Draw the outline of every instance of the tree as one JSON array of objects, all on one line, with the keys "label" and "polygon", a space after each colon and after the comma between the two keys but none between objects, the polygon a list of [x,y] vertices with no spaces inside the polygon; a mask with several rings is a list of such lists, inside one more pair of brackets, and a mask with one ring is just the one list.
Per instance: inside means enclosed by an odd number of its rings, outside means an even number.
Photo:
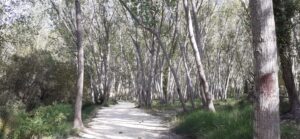
[{"label": "tree", "polygon": [[82,43],[82,36],[83,30],[81,22],[81,8],[79,0],[75,0],[76,21],[76,37],[77,55],[77,75],[78,73],[77,82],[77,87],[76,89],[77,93],[75,105],[74,125],[75,130],[76,129],[80,129],[84,127],[83,125],[81,112],[82,106],[83,87],[84,81],[84,51]]},{"label": "tree", "polygon": [[[198,77],[201,82],[200,82],[205,95],[205,98],[206,102],[204,106],[209,110],[215,112],[212,95],[209,91],[209,87],[208,82],[207,82],[205,73],[202,62],[201,61],[200,51],[202,51],[198,49],[203,47],[198,46],[202,43],[198,43],[200,42],[198,37],[198,42],[196,39],[197,34],[194,33],[199,31],[195,31],[195,28],[199,28],[197,24],[193,25],[193,23],[198,23],[194,20],[196,19],[191,16],[196,14],[195,13],[193,7],[194,7],[192,3],[191,9],[193,10],[190,10],[190,6],[187,0],[185,0],[183,1],[186,15],[186,19],[188,26],[187,24],[189,31],[189,37],[192,44],[192,47],[194,51],[195,59],[196,63],[197,71],[199,77]],[[199,34],[198,36],[200,36]]]},{"label": "tree", "polygon": [[[127,3],[122,0],[119,0],[119,1],[130,14],[133,19],[136,23],[138,25],[142,28],[146,30],[154,36],[157,40],[158,45],[159,45],[162,50],[163,55],[166,61],[166,63],[170,69],[171,72],[174,78],[174,81],[176,85],[176,89],[179,99],[180,102],[184,111],[188,111],[184,102],[184,97],[182,93],[182,91],[179,80],[179,76],[178,76],[174,66],[172,65],[170,55],[167,51],[166,47],[166,43],[163,42],[161,34],[162,33],[161,26],[156,27],[155,23],[157,22],[157,18],[156,20],[154,15],[152,18],[150,18],[146,17],[145,20],[140,20],[139,18],[141,18],[143,19],[143,17],[139,17],[133,12],[137,12],[133,10],[132,10],[133,9],[137,10],[135,6],[131,9],[128,7]],[[148,12],[150,11],[146,11],[148,10],[147,7],[149,3],[143,3],[147,5],[143,5],[146,7],[142,7],[143,12],[149,13]],[[159,24],[162,25],[162,24],[164,17],[162,16]],[[156,11],[156,8],[155,10],[152,11]]]},{"label": "tree", "polygon": [[300,102],[297,94],[297,90],[295,82],[295,77],[294,77],[292,68],[293,66],[291,55],[292,45],[291,37],[292,29],[292,23],[291,19],[293,18],[295,13],[296,7],[294,7],[294,1],[292,0],[285,0],[287,1],[279,0],[273,0],[274,6],[275,19],[276,25],[277,45],[279,53],[282,75],[287,91],[289,99],[290,107],[288,113],[292,114],[292,117],[298,120],[300,120]]},{"label": "tree", "polygon": [[278,79],[277,72],[278,74],[277,55],[276,38],[275,29],[275,25],[272,0],[250,0],[249,6],[250,6],[251,19],[253,40],[254,62],[255,70],[255,95],[256,99],[254,105],[255,112],[254,127],[254,138],[259,139],[280,139],[279,116],[279,96]]}]

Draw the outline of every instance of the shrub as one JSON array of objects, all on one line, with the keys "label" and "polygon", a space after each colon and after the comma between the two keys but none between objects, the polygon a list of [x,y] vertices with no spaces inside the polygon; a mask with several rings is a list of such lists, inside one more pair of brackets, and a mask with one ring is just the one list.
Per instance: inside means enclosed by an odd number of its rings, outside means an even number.
[{"label": "shrub", "polygon": [[[6,67],[5,71],[5,75],[1,78],[0,85],[4,91],[8,92],[15,95],[18,100],[22,100],[22,102],[26,105],[27,111],[30,111],[41,105],[49,105],[56,102],[66,103],[72,101],[72,93],[74,89],[74,82],[76,82],[76,69],[74,64],[70,62],[65,62],[54,59],[50,52],[46,51],[35,51],[37,52],[22,56],[14,55],[10,64]],[[88,84],[88,81],[85,82]]]},{"label": "shrub", "polygon": [[53,104],[55,105],[44,106],[40,107],[37,109],[29,113],[23,112],[25,111],[20,111],[17,116],[16,121],[17,124],[12,131],[10,135],[10,138],[27,138],[48,136],[53,137],[62,137],[67,136],[71,129],[71,122],[69,122],[72,118],[73,110],[71,106],[72,105],[64,104]]},{"label": "shrub", "polygon": [[[0,106],[0,138],[7,138],[7,137],[11,132],[11,130],[18,126],[17,122],[17,117],[18,117],[20,113],[24,113],[24,108],[25,108],[24,104],[19,101],[7,101],[7,104],[5,105]],[[23,112],[22,110],[23,108]]]}]

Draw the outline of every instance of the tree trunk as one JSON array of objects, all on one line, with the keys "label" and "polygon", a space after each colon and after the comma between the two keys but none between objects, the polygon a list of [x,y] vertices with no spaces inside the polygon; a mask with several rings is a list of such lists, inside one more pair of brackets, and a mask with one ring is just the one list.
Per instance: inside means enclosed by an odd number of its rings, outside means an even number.
[{"label": "tree trunk", "polygon": [[289,113],[291,113],[296,120],[300,120],[300,102],[297,94],[297,90],[294,78],[293,71],[293,65],[291,55],[292,46],[291,41],[292,24],[291,19],[294,13],[289,10],[294,10],[288,7],[287,6],[288,2],[281,0],[273,0],[274,5],[275,19],[276,25],[277,45],[279,53],[282,75],[288,94],[290,106]]},{"label": "tree trunk", "polygon": [[[109,37],[108,37],[107,38],[107,43],[105,52],[103,60],[104,60],[104,85],[103,90],[104,94],[103,98],[104,96],[103,104],[104,106],[108,106],[109,104],[109,100],[111,87],[111,83],[112,81],[110,75],[109,77],[110,71],[109,73],[110,65],[110,43],[108,43],[109,39]],[[108,33],[107,35],[108,36]]]},{"label": "tree trunk", "polygon": [[158,42],[162,49],[164,55],[166,59],[166,61],[169,67],[174,78],[174,79],[176,86],[176,90],[178,94],[179,98],[179,100],[181,103],[183,110],[184,111],[186,112],[187,110],[186,105],[185,105],[183,96],[181,91],[181,87],[180,85],[178,76],[172,64],[171,63],[170,57],[167,52],[165,47],[162,42],[159,34],[157,33],[155,34],[154,34],[157,38]]},{"label": "tree trunk", "polygon": [[146,96],[147,108],[151,108],[152,102],[152,92],[153,82],[152,84],[153,80],[155,71],[155,50],[154,41],[153,39],[152,49],[151,47],[150,54],[151,54],[150,59],[150,67],[148,73],[148,79],[146,91]]},{"label": "tree trunk", "polygon": [[198,46],[194,32],[193,20],[192,19],[190,10],[188,5],[188,1],[186,0],[184,0],[184,6],[186,14],[186,18],[188,25],[187,24],[189,31],[189,37],[191,41],[193,50],[194,52],[196,63],[197,70],[198,76],[201,82],[201,85],[203,89],[207,102],[205,106],[209,111],[211,111],[215,112],[214,103],[213,105],[213,100],[211,92],[209,92],[209,86],[207,81],[206,78],[203,66],[201,60],[200,52],[198,48]]},{"label": "tree trunk", "polygon": [[[168,102],[168,95],[169,77],[170,69],[168,65],[166,64],[163,69],[163,89],[164,99],[166,100],[164,100],[167,105]],[[173,57],[176,51],[176,44],[172,44],[172,46],[170,50],[169,55],[170,60],[172,60]],[[175,33],[174,36],[176,36]],[[172,41],[174,39],[173,37]]]},{"label": "tree trunk", "polygon": [[[176,86],[176,88],[182,107],[184,111],[187,111],[186,106],[184,102],[184,99],[181,92],[181,87],[180,85],[178,76],[172,64],[171,63],[170,55],[167,52],[165,45],[162,41],[160,32],[157,32],[155,29],[149,28],[139,21],[139,19],[134,15],[130,9],[126,4],[124,1],[120,0],[119,1],[130,14],[131,16],[138,24],[151,33],[155,36],[161,49],[162,49],[163,54],[166,59],[166,61],[174,78]],[[162,19],[161,21],[163,21]],[[160,29],[159,31],[161,31]]]},{"label": "tree trunk", "polygon": [[222,99],[226,100],[228,95],[228,89],[231,76],[232,71],[230,67],[228,67],[228,69],[227,76],[225,81],[224,90],[222,89],[223,90],[223,94]]},{"label": "tree trunk", "polygon": [[186,44],[183,45],[185,46],[181,46],[181,52],[183,60],[184,67],[186,74],[186,82],[187,88],[188,100],[189,98],[192,106],[192,109],[195,109],[194,98],[193,99],[194,95],[194,90],[192,86],[192,78],[191,80],[189,69],[187,63],[187,58],[188,56],[186,50]]},{"label": "tree trunk", "polygon": [[79,0],[75,0],[76,21],[76,37],[77,53],[78,66],[77,68],[78,72],[77,85],[77,95],[75,105],[74,125],[75,130],[76,129],[80,129],[84,127],[82,120],[81,114],[82,104],[83,89],[84,81],[84,50],[82,44],[82,36],[83,30],[81,22],[81,9],[80,2]]},{"label": "tree trunk", "polygon": [[138,83],[140,87],[139,94],[139,104],[142,108],[143,107],[147,105],[146,94],[145,94],[146,92],[145,69],[144,61],[141,52],[142,54],[140,47],[139,42],[137,42],[137,38],[135,39],[132,37],[131,36],[132,41],[134,44],[136,50],[137,56],[137,62],[139,66],[139,73],[140,71],[139,77],[140,81],[138,82],[136,83]]},{"label": "tree trunk", "polygon": [[280,139],[279,106],[279,98],[278,77],[277,50],[276,43],[275,24],[273,12],[273,7],[272,0],[250,0],[250,7],[252,28],[253,38],[254,60],[255,72],[255,95],[256,99],[254,105],[255,109],[254,128],[254,139]]},{"label": "tree trunk", "polygon": [[169,73],[170,72],[169,67],[167,64],[165,67],[164,65],[163,72],[163,78],[162,76],[163,80],[163,84],[162,82],[163,87],[161,88],[163,88],[164,102],[166,105],[168,102],[168,92],[167,94],[168,91]]}]

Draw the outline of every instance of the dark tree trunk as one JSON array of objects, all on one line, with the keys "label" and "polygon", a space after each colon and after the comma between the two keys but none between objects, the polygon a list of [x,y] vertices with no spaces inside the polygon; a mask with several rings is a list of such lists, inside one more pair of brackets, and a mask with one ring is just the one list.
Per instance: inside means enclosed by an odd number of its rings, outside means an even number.
[{"label": "dark tree trunk", "polygon": [[168,65],[164,66],[163,71],[163,84],[162,82],[163,86],[162,89],[163,87],[164,102],[165,103],[167,104],[168,102],[168,92],[167,94],[168,90],[169,74],[169,70],[170,71],[168,66],[166,66]]},{"label": "dark tree trunk", "polygon": [[132,36],[131,38],[134,44],[136,50],[137,56],[137,61],[139,68],[138,66],[139,72],[139,76],[137,84],[139,87],[139,104],[142,108],[143,107],[147,106],[146,93],[147,93],[146,91],[145,70],[145,66],[141,50],[140,45],[137,38],[135,40]]},{"label": "dark tree trunk", "polygon": [[187,88],[186,90],[188,95],[188,99],[189,99],[191,103],[192,109],[195,109],[194,98],[194,90],[192,86],[192,80],[190,76],[190,72],[188,71],[190,71],[187,62],[188,64],[188,53],[186,51],[186,45],[188,44],[183,45],[185,46],[181,45],[180,49],[181,47],[181,53],[184,65],[185,72],[186,76],[186,82]]},{"label": "dark tree trunk", "polygon": [[281,0],[273,0],[274,5],[275,21],[276,25],[277,45],[279,53],[281,66],[282,75],[288,94],[290,106],[289,113],[291,113],[296,120],[300,120],[300,105],[299,98],[298,98],[296,86],[292,69],[293,63],[292,64],[291,53],[292,47],[291,43],[291,39],[292,25],[291,18],[293,17],[294,13],[293,8],[288,7],[289,4],[291,4],[289,0],[285,1]]}]

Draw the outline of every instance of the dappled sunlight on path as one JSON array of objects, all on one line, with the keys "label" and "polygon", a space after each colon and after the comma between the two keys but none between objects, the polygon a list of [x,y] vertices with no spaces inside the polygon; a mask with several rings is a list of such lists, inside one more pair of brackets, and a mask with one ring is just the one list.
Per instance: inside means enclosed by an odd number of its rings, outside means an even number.
[{"label": "dappled sunlight on path", "polygon": [[163,122],[161,118],[147,113],[141,109],[135,108],[134,104],[129,102],[119,102],[119,104],[110,107],[106,107],[98,110],[96,117],[92,119],[92,121],[88,124],[86,129],[79,133],[81,138],[94,139],[179,139],[179,137],[173,134],[169,130],[169,125]]}]

